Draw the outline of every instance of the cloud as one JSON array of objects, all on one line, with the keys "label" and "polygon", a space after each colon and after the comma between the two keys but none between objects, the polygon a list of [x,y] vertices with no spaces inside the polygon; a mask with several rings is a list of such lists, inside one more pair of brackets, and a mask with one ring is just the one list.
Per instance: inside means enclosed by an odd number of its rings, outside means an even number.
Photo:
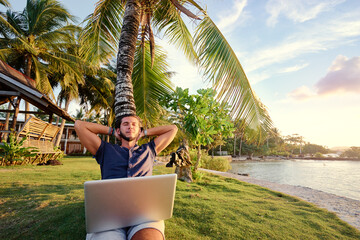
[{"label": "cloud", "polygon": [[263,71],[259,72],[255,71],[250,71],[248,75],[248,79],[249,79],[251,84],[255,84],[269,78],[273,76],[273,75],[286,73],[299,71],[300,70],[308,66],[308,63],[304,63],[306,64],[297,65],[277,70],[278,69]]},{"label": "cloud", "polygon": [[235,1],[234,6],[230,8],[233,10],[226,12],[228,13],[222,13],[219,18],[220,18],[219,23],[218,21],[217,25],[222,31],[226,31],[229,28],[234,26],[234,24],[245,21],[247,17],[247,15],[244,11],[244,7],[245,8],[247,4],[247,0],[237,0],[239,1]]},{"label": "cloud", "polygon": [[269,0],[266,6],[266,9],[270,16],[267,21],[268,26],[274,26],[278,22],[278,18],[281,14],[291,20],[295,22],[304,22],[315,18],[324,11],[328,11],[340,3],[344,2],[344,0],[329,0],[325,1],[313,0],[294,0],[290,1],[286,0]]},{"label": "cloud", "polygon": [[344,56],[340,55],[335,58],[332,64],[329,68],[328,73],[321,79],[312,87],[310,88],[307,86],[302,86],[290,92],[287,96],[298,101],[307,100],[311,98],[318,97],[333,95],[352,93],[359,94],[360,92],[360,57],[354,57],[350,59]]},{"label": "cloud", "polygon": [[328,72],[324,78],[323,78],[315,84],[315,89],[316,87],[318,95],[327,95],[337,93],[360,93],[360,57],[354,57],[350,59],[344,56],[340,55],[339,54],[330,67]]},{"label": "cloud", "polygon": [[308,87],[306,86],[302,86],[294,90],[288,94],[288,97],[293,98],[293,99],[302,101],[303,100],[307,100],[315,96],[316,96],[316,92],[315,92]]},{"label": "cloud", "polygon": [[[255,72],[260,75],[262,71],[269,71],[269,66],[276,64],[283,64],[304,54],[315,53],[331,49],[350,44],[354,41],[357,41],[357,37],[360,36],[360,13],[357,8],[357,11],[349,12],[340,16],[333,17],[332,19],[325,22],[314,23],[291,35],[278,44],[253,51],[249,53],[242,57],[244,60],[242,63],[248,74],[251,72]],[[280,71],[273,71],[274,75]]]},{"label": "cloud", "polygon": [[247,71],[254,71],[258,69],[262,68],[275,63],[280,63],[290,59],[292,59],[306,52],[313,52],[318,51],[323,48],[313,40],[309,39],[307,40],[301,40],[290,42],[292,41],[287,41],[277,46],[272,47],[259,50],[252,54],[252,57],[248,58],[245,58],[245,63],[247,66]]},{"label": "cloud", "polygon": [[282,69],[279,70],[278,73],[284,73],[295,72],[300,70],[308,66],[310,64],[306,63],[305,64],[297,65],[289,67]]}]

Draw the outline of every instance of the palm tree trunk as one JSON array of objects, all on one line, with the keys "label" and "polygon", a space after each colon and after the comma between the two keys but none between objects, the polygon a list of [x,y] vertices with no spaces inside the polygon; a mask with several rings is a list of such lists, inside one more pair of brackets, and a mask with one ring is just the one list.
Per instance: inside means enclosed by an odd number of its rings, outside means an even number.
[{"label": "palm tree trunk", "polygon": [[[57,140],[56,141],[55,147],[56,146],[57,148],[60,144],[60,140],[61,142],[62,135],[64,128],[64,126],[66,121],[63,117],[61,124]],[[69,111],[68,110],[69,105],[71,101],[70,101],[69,97],[66,97],[65,104],[65,112]]]},{"label": "palm tree trunk", "polygon": [[[107,114],[107,109],[102,110],[104,111],[104,124],[105,122],[107,126],[111,127],[111,125],[110,125],[108,120],[106,119],[108,119]],[[106,135],[106,142],[110,142],[110,135]]]},{"label": "palm tree trunk", "polygon": [[[61,108],[60,93],[58,96],[57,103],[60,108]],[[61,117],[57,115],[56,124],[57,127],[59,124],[60,118]]]},{"label": "palm tree trunk", "polygon": [[136,115],[136,110],[135,103],[133,95],[133,87],[131,77],[133,69],[135,51],[140,22],[140,5],[139,1],[133,0],[128,0],[125,7],[125,12],[124,16],[123,25],[120,36],[118,53],[117,58],[117,79],[115,93],[115,106],[114,104],[115,111],[116,125],[118,125],[121,117],[128,115]]},{"label": "palm tree trunk", "polygon": [[240,139],[239,152],[239,159],[241,156],[242,144],[243,138],[243,134],[242,132]]},{"label": "palm tree trunk", "polygon": [[233,155],[236,156],[236,136],[234,133],[234,151]]}]

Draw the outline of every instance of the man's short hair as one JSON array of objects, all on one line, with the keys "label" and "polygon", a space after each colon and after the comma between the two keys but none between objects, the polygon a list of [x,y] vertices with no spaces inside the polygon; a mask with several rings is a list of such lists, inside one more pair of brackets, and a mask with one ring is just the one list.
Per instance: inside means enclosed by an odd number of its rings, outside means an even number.
[{"label": "man's short hair", "polygon": [[128,117],[133,117],[137,119],[139,123],[139,127],[142,128],[143,124],[142,125],[142,120],[139,116],[135,115],[125,115],[121,116],[118,120],[115,121],[115,129],[120,128],[120,126],[122,122],[123,118]]}]

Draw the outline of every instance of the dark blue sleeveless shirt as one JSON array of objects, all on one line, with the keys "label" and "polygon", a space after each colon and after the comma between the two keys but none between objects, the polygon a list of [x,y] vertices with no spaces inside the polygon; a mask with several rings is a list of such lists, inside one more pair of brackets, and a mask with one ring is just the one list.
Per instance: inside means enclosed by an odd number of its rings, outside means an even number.
[{"label": "dark blue sleeveless shirt", "polygon": [[133,148],[129,149],[120,146],[116,144],[113,144],[102,141],[100,146],[95,155],[96,160],[100,164],[102,180],[103,179],[124,178],[129,177],[148,176],[152,176],[153,163],[156,157],[155,144],[153,140],[148,143],[140,146],[136,145]]}]

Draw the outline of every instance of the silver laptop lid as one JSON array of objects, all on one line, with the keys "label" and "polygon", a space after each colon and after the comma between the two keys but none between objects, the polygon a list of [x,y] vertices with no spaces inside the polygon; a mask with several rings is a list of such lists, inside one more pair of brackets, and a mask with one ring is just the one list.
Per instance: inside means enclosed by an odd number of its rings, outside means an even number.
[{"label": "silver laptop lid", "polygon": [[87,233],[98,232],[135,225],[149,221],[153,221],[164,220],[172,217],[173,208],[176,185],[177,174],[167,174],[165,175],[160,175],[143,177],[88,181],[84,183],[85,203],[86,227]]}]

